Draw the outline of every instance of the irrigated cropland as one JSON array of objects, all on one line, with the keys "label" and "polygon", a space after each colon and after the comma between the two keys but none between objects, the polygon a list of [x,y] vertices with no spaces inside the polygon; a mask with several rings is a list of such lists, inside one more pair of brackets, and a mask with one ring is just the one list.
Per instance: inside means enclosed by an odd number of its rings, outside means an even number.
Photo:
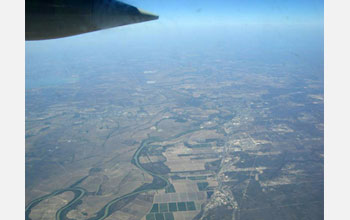
[{"label": "irrigated cropland", "polygon": [[65,220],[77,219],[100,220],[104,219],[133,220],[178,220],[203,219],[207,220],[302,219],[323,219],[323,152],[323,59],[316,42],[300,42],[298,37],[288,39],[291,47],[281,47],[275,37],[275,47],[264,47],[268,37],[255,41],[266,34],[260,33],[239,43],[236,38],[191,40],[166,42],[158,41],[156,48],[146,43],[140,46],[130,44],[109,46],[94,45],[93,40],[90,48],[79,49],[75,47],[43,52],[43,56],[36,55],[28,45],[26,71],[26,220],[48,219]]}]

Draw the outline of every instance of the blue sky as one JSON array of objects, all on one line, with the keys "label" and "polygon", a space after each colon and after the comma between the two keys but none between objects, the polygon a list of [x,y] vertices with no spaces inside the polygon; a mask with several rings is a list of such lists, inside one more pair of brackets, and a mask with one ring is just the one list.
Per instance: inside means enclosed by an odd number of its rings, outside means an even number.
[{"label": "blue sky", "polygon": [[323,18],[324,4],[323,0],[125,0],[125,2],[160,15],[160,21],[164,22],[183,23],[234,23],[283,24],[310,24],[323,25]]},{"label": "blue sky", "polygon": [[109,50],[126,51],[133,47],[137,48],[146,47],[165,50],[167,48],[182,46],[191,47],[212,44],[219,42],[227,41],[234,45],[255,48],[267,47],[290,48],[290,50],[298,48],[317,48],[323,55],[323,17],[324,5],[323,0],[210,0],[122,0],[125,2],[156,14],[160,16],[159,20],[109,29],[55,40],[26,42],[26,57],[50,56],[51,51],[58,54],[62,53],[71,54],[69,51],[93,50],[98,51]]},{"label": "blue sky", "polygon": [[[159,35],[171,33],[171,37],[183,34],[187,37],[189,33],[194,33],[198,30],[206,30],[212,33],[215,28],[220,32],[223,32],[235,30],[240,31],[247,27],[253,27],[260,31],[289,28],[301,27],[309,29],[314,27],[323,32],[324,4],[323,0],[122,0],[122,1],[158,15],[160,16],[159,20],[125,26],[67,38],[58,41],[64,41],[90,39],[94,40],[98,39],[102,39],[106,36],[130,39],[130,37],[145,36],[152,34]],[[37,44],[33,42],[28,44]]]}]

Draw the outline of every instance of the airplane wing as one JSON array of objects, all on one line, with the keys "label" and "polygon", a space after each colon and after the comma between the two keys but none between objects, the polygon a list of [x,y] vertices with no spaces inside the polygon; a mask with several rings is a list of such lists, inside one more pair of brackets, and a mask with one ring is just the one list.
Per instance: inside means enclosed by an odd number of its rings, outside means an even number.
[{"label": "airplane wing", "polygon": [[37,40],[52,39],[76,35],[115,27],[125,25],[148,21],[158,19],[158,16],[142,10],[135,7],[116,0],[25,0],[25,40]]}]

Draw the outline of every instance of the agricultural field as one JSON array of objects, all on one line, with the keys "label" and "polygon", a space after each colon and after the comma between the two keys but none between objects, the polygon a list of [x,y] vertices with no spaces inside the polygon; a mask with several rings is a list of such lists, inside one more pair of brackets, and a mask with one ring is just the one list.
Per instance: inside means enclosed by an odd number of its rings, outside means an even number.
[{"label": "agricultural field", "polygon": [[[226,41],[221,38],[211,39],[204,34],[205,43],[194,48],[175,43],[170,45],[176,49],[174,53],[159,47],[150,47],[147,40],[140,48],[132,44],[125,44],[133,48],[122,52],[110,46],[107,53],[87,52],[86,56],[76,53],[46,57],[47,61],[62,56],[69,64],[69,68],[62,62],[52,65],[34,57],[28,65],[28,83],[39,80],[50,82],[45,86],[30,84],[26,90],[26,136],[25,161],[26,179],[25,220],[52,219],[101,220],[105,219],[180,220],[234,219],[239,220],[264,219],[307,219],[316,220],[323,218],[324,161],[323,128],[323,67],[320,56],[312,62],[312,48],[304,49],[313,40],[301,45],[299,41],[293,43],[299,46],[298,57],[289,47],[281,52],[279,48],[280,38],[272,42],[275,47],[255,49],[255,40],[241,47],[232,47],[236,34]],[[136,53],[143,49],[148,53]],[[264,42],[265,31],[260,42]],[[66,81],[58,81],[66,76]],[[197,38],[192,43],[196,46]]]}]

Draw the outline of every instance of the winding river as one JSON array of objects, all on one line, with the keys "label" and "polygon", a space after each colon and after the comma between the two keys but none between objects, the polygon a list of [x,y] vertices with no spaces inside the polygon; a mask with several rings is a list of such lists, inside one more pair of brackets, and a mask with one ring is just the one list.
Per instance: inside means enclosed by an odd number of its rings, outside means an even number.
[{"label": "winding river", "polygon": [[[155,190],[163,189],[169,186],[170,184],[167,177],[155,173],[142,167],[139,161],[140,152],[147,146],[155,141],[150,138],[147,139],[142,141],[140,146],[134,154],[131,162],[140,169],[145,172],[153,176],[154,180],[156,178],[164,183],[160,184],[159,183],[154,187],[149,187],[154,183],[152,182],[145,190],[142,186],[132,192],[128,193],[109,202],[98,212],[96,217],[91,218],[88,220],[102,220],[109,216],[113,211],[111,210],[111,206],[118,202],[122,200],[136,195],[141,193],[150,191]],[[66,219],[66,215],[70,209],[76,205],[83,198],[87,191],[80,187],[70,187],[63,189],[57,190],[51,193],[35,199],[29,203],[26,207],[25,212],[25,219],[30,220],[29,216],[32,208],[39,204],[40,202],[44,200],[63,193],[68,191],[72,191],[75,195],[73,199],[67,204],[59,209],[56,213],[56,220],[62,220]],[[162,186],[157,188],[157,185],[161,185]],[[74,184],[72,185],[78,185]]]},{"label": "winding river", "polygon": [[[111,210],[111,207],[118,202],[124,199],[128,199],[141,193],[156,190],[164,189],[170,185],[170,183],[166,176],[161,175],[153,172],[145,168],[140,164],[139,159],[141,151],[146,147],[155,142],[159,142],[173,139],[177,138],[200,129],[196,128],[175,135],[165,140],[160,140],[156,138],[150,137],[142,141],[139,147],[135,152],[132,158],[131,162],[141,170],[147,173],[153,177],[153,182],[149,184],[144,185],[131,192],[120,197],[114,199],[110,201],[97,212],[95,217],[90,218],[87,220],[102,220],[106,218],[116,210]],[[64,189],[57,190],[51,193],[35,199],[28,204],[25,210],[25,220],[31,220],[29,217],[32,208],[33,208],[37,205],[44,200],[68,191],[72,191],[75,195],[73,199],[67,204],[59,209],[56,213],[56,220],[63,220],[67,219],[66,215],[70,210],[75,208],[76,206],[80,204],[82,198],[86,195],[87,191],[80,187],[76,187],[89,176],[85,176],[69,187]]]}]

